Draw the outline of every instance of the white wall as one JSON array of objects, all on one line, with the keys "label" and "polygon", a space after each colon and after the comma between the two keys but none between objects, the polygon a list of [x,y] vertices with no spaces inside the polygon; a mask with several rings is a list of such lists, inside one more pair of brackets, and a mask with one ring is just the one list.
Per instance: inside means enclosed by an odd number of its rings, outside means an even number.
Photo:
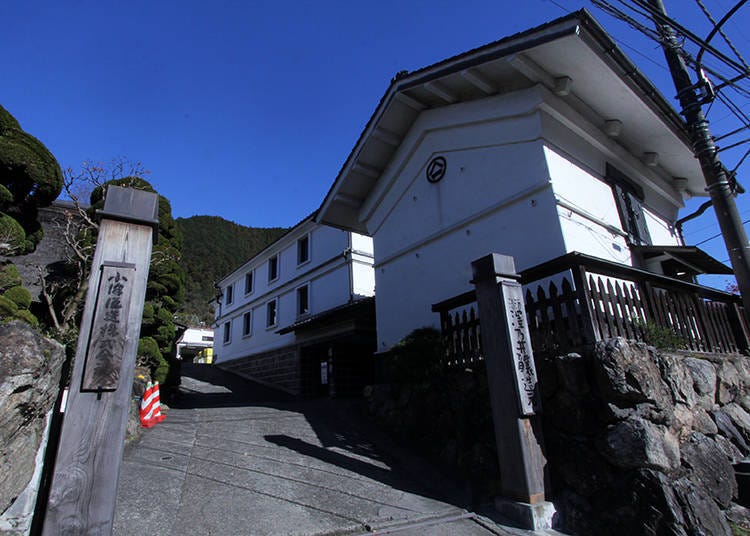
[{"label": "white wall", "polygon": [[[430,305],[471,289],[470,262],[492,252],[514,256],[519,271],[574,250],[628,264],[632,262],[611,188],[601,180],[608,161],[628,174],[637,172],[644,185],[649,227],[654,229],[654,240],[675,240],[667,231],[682,201],[668,179],[645,167],[640,161],[545,90],[537,88],[422,112],[361,209],[359,216],[373,236],[376,255],[377,326],[379,351],[387,350],[416,327],[438,325],[438,315],[431,312]],[[435,185],[426,180],[425,169],[432,158],[439,155],[447,159],[447,174]],[[562,203],[570,203],[576,210],[564,209]],[[565,114],[549,115],[559,107]]]},{"label": "white wall", "polygon": [[[306,221],[220,282],[223,288],[232,283],[235,287],[233,304],[222,304],[221,313],[216,319],[215,338],[215,360],[219,363],[293,344],[295,339],[294,333],[279,335],[277,331],[309,316],[346,303],[350,300],[352,289],[352,274],[350,245],[353,241],[348,232]],[[308,285],[309,311],[308,315],[299,316],[297,305],[297,288]],[[297,240],[305,235],[309,236],[310,260],[301,264],[297,262]],[[279,276],[275,281],[268,282],[268,258],[279,254]],[[278,299],[277,312],[277,324],[267,328],[267,302]],[[366,270],[370,271],[369,278],[373,280],[371,255],[357,254],[361,272],[367,277]],[[254,287],[252,293],[244,294],[245,273],[254,270]],[[243,336],[243,315],[251,311],[252,326],[250,336]],[[372,251],[372,241],[367,237],[358,237],[355,242],[364,251]],[[223,341],[224,323],[231,322],[231,340],[226,345]]]},{"label": "white wall", "polygon": [[[376,255],[376,308],[379,351],[386,350],[415,328],[439,324],[438,315],[431,312],[431,304],[471,289],[471,261],[493,252],[514,255],[519,270],[565,253],[564,245],[557,221],[557,213],[545,161],[538,113],[527,112],[540,97],[534,90],[517,94],[423,112],[407,136],[379,182],[391,187],[372,194],[381,198],[380,204],[371,207],[366,223],[373,236]],[[424,173],[429,162],[436,154],[447,158],[446,176],[436,184],[428,182]]]}]

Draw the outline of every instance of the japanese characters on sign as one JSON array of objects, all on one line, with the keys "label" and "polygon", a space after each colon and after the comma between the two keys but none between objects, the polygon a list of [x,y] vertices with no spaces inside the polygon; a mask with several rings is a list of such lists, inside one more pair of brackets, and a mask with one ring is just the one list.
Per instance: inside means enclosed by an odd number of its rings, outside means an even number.
[{"label": "japanese characters on sign", "polygon": [[514,371],[521,413],[525,415],[533,415],[539,410],[537,379],[522,293],[521,286],[514,283],[510,284],[504,283],[501,287],[505,305],[508,328],[510,347],[513,359]]},{"label": "japanese characters on sign", "polygon": [[134,279],[135,266],[131,264],[115,263],[103,263],[91,328],[82,385],[82,391],[108,391],[117,390],[123,356],[130,301]]}]

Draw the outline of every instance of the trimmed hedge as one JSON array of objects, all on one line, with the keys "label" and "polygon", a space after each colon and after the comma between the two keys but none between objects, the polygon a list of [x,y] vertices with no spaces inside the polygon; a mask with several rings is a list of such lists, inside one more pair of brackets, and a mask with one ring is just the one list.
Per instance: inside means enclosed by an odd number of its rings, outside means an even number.
[{"label": "trimmed hedge", "polygon": [[11,287],[22,285],[22,280],[17,267],[13,263],[9,262],[0,266],[0,291],[7,289]]},{"label": "trimmed hedge", "polygon": [[14,315],[18,310],[18,305],[4,296],[0,296],[0,316],[5,317],[9,317]]},{"label": "trimmed hedge", "polygon": [[5,108],[0,105],[0,134],[7,130],[21,130],[20,124],[18,122]]},{"label": "trimmed hedge", "polygon": [[0,241],[4,244],[2,253],[8,254],[9,253],[23,252],[25,249],[26,234],[23,228],[16,219],[3,213],[0,213]]},{"label": "trimmed hedge", "polygon": [[0,135],[0,182],[14,193],[14,202],[20,206],[28,204],[39,206],[49,205],[61,192],[63,184],[62,170],[54,157],[40,141],[31,135],[20,130],[5,130]]},{"label": "trimmed hedge", "polygon": [[35,315],[28,310],[24,310],[20,310],[16,312],[13,318],[24,321],[34,327],[39,327],[39,322]]},{"label": "trimmed hedge", "polygon": [[15,286],[5,291],[3,294],[4,297],[12,301],[17,305],[19,309],[29,309],[31,302],[31,295],[29,291],[25,288],[21,286]]}]

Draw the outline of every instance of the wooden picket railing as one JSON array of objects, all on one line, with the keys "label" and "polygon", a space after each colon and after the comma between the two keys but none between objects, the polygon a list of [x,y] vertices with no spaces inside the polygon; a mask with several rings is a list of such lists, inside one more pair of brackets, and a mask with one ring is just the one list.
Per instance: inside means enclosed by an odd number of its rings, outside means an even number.
[{"label": "wooden picket railing", "polygon": [[[620,336],[630,339],[647,340],[647,334],[672,332],[689,351],[704,353],[738,353],[750,348],[750,325],[739,296],[578,253],[571,253],[521,272],[521,281],[524,285],[528,323],[534,351],[540,353],[579,351],[599,340]],[[481,359],[480,334],[481,327],[477,312],[474,290],[431,306],[432,310],[440,314],[447,364],[454,366],[468,366]]]}]

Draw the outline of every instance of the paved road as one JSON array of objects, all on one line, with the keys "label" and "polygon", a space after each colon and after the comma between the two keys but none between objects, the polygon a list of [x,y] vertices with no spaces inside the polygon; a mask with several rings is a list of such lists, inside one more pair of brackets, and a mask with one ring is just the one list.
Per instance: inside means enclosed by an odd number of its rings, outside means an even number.
[{"label": "paved road", "polygon": [[465,510],[462,493],[422,461],[395,444],[361,417],[354,400],[300,400],[220,371],[207,365],[184,365],[180,399],[164,422],[144,432],[141,438],[126,448],[121,472],[114,528],[114,535],[354,535],[361,534],[436,535],[520,535],[528,532],[500,527],[487,518]]}]

